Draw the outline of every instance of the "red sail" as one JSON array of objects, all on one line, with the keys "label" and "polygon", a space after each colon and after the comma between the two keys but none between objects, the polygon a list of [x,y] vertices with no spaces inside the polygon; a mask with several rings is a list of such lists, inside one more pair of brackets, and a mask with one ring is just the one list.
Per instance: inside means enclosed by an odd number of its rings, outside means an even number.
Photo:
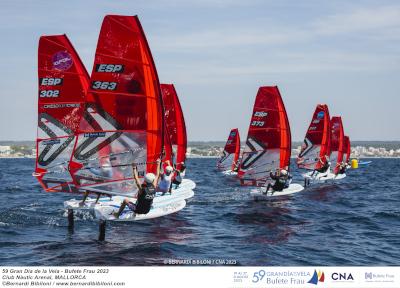
[{"label": "red sail", "polygon": [[269,178],[269,172],[274,170],[283,168],[288,169],[290,164],[291,144],[291,136],[289,123],[283,101],[278,89],[275,85],[274,87],[260,87],[257,94],[246,142],[246,146],[244,150],[240,167],[239,175],[242,185],[251,185],[262,186]]},{"label": "red sail", "polygon": [[38,58],[38,67],[39,87],[38,112],[37,153],[35,175],[45,190],[52,192],[60,191],[69,192],[77,191],[71,184],[72,180],[67,169],[75,141],[74,133],[78,130],[84,106],[86,94],[89,86],[89,76],[78,55],[66,35],[56,35],[52,36],[42,36],[39,41]]},{"label": "red sail", "polygon": [[164,150],[163,167],[165,168],[168,166],[167,161],[172,165],[175,163],[174,154],[173,152],[170,134],[168,128],[166,124],[165,117],[164,119]]},{"label": "red sail", "polygon": [[238,163],[240,152],[240,137],[239,132],[237,128],[231,130],[229,135],[221,157],[218,161],[217,164],[217,168],[221,170],[234,170]]},{"label": "red sail", "polygon": [[318,104],[314,113],[312,120],[308,129],[299,155],[297,159],[297,164],[299,168],[303,168],[312,170],[317,169],[321,167],[321,163],[319,161],[319,157],[325,162],[325,156],[330,156],[330,134],[331,134],[329,110],[327,105]]},{"label": "red sail", "polygon": [[338,173],[340,164],[343,160],[344,146],[344,132],[341,117],[337,116],[335,116],[331,118],[331,154],[330,158],[331,162],[331,166],[333,167],[333,171],[336,175]]},{"label": "red sail", "polygon": [[137,16],[123,16],[109,15],[104,18],[99,37],[91,79],[91,86],[84,116],[80,124],[80,131],[70,164],[70,168],[76,185],[94,191],[112,194],[134,194],[134,185],[132,179],[132,170],[129,166],[133,163],[137,164],[140,177],[149,172],[156,173],[156,160],[162,156],[164,125],[164,120],[162,100],[159,81],[155,65],[144,33]]},{"label": "red sail", "polygon": [[343,161],[344,159],[345,163],[348,163],[350,158],[351,152],[351,146],[349,136],[344,136],[344,152]]},{"label": "red sail", "polygon": [[180,169],[182,163],[186,162],[187,138],[186,129],[184,117],[183,113],[177,93],[173,84],[161,84],[161,88],[163,99],[165,113],[166,125],[169,133],[170,139],[173,149],[177,167],[177,169]]}]

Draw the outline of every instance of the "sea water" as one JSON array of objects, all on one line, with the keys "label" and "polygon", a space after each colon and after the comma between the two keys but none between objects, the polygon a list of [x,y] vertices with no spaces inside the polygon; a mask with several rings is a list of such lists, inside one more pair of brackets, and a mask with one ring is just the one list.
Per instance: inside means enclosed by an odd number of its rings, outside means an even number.
[{"label": "sea water", "polygon": [[[68,232],[66,212],[63,208],[63,201],[78,196],[44,192],[31,174],[34,168],[34,159],[0,159],[0,265],[161,265],[168,264],[193,265],[381,265],[398,265],[400,257],[400,178],[399,173],[400,159],[374,159],[370,165],[347,171],[349,176],[339,182],[312,186],[299,193],[284,198],[266,202],[253,202],[247,192],[239,187],[237,179],[231,176],[225,176],[215,170],[216,159],[188,159],[187,177],[194,180],[197,184],[195,195],[182,211],[165,217],[141,222],[127,223],[107,223],[106,241],[102,242],[96,240],[98,236],[98,222],[89,211],[76,213],[75,233]],[[302,183],[300,171],[293,166],[294,182]]]}]

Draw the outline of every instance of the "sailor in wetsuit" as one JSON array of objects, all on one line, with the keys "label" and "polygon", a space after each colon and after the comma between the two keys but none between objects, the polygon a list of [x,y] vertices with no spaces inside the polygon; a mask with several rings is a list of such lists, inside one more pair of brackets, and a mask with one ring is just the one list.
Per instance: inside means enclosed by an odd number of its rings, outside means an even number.
[{"label": "sailor in wetsuit", "polygon": [[175,175],[172,182],[170,190],[171,193],[172,185],[173,184],[175,185],[175,189],[179,187],[179,186],[182,182],[185,175],[186,166],[185,166],[184,162],[179,163],[181,164],[180,169],[175,169]]},{"label": "sailor in wetsuit", "polygon": [[160,180],[156,189],[157,192],[161,192],[164,194],[163,195],[168,192],[170,192],[172,181],[174,174],[174,169],[171,165],[169,160],[167,160],[166,163],[167,165],[164,172],[160,174]]},{"label": "sailor in wetsuit", "polygon": [[345,173],[347,169],[347,163],[343,162],[342,161],[339,165],[339,163],[337,164],[339,167],[337,175],[340,174],[345,174]]},{"label": "sailor in wetsuit", "polygon": [[240,163],[239,159],[234,163],[234,167],[232,171],[234,172],[238,172],[239,170]]},{"label": "sailor in wetsuit", "polygon": [[320,162],[322,166],[318,169],[316,169],[312,172],[311,176],[314,176],[315,172],[317,172],[317,175],[321,173],[325,173],[329,170],[330,166],[330,162],[328,157],[329,156],[325,155],[325,160],[324,162],[322,158],[319,158],[319,162]]},{"label": "sailor in wetsuit", "polygon": [[281,191],[289,185],[287,185],[288,179],[288,175],[289,177],[287,170],[283,169],[281,170],[277,169],[276,173],[272,173],[272,170],[270,173],[270,177],[272,180],[276,180],[274,184],[268,183],[265,193],[266,194],[272,187],[272,192],[277,192]]},{"label": "sailor in wetsuit", "polygon": [[160,173],[160,166],[161,160],[157,160],[157,176],[152,173],[147,173],[144,178],[144,182],[141,184],[139,179],[136,165],[132,163],[133,170],[133,174],[134,180],[138,189],[137,199],[136,203],[131,203],[127,197],[123,202],[122,202],[118,212],[113,213],[114,217],[118,219],[125,207],[128,206],[128,208],[136,214],[146,214],[150,211],[154,198],[156,194],[156,188],[158,181]]}]

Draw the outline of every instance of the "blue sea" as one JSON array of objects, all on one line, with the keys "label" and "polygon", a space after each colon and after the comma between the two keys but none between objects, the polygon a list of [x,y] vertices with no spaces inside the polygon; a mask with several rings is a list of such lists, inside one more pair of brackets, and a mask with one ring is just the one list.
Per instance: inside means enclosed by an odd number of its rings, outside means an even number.
[{"label": "blue sea", "polygon": [[[76,213],[74,233],[67,229],[66,212],[63,208],[63,201],[78,196],[44,192],[31,174],[34,167],[34,159],[0,159],[0,265],[162,265],[170,259],[178,261],[198,261],[204,264],[268,265],[400,265],[400,159],[372,159],[372,164],[348,172],[348,177],[334,184],[313,185],[302,192],[283,199],[265,202],[254,202],[239,186],[234,178],[222,175],[215,170],[215,159],[189,159],[187,177],[194,180],[197,184],[194,197],[181,212],[164,217],[143,222],[125,223],[107,223],[106,241],[98,241],[98,222],[90,212]],[[296,182],[301,182],[300,171],[292,167]]]}]

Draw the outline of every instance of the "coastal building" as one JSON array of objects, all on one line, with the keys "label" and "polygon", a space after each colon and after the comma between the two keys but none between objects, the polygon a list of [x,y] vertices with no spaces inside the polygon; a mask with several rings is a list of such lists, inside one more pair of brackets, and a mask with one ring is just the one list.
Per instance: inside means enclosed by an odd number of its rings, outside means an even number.
[{"label": "coastal building", "polygon": [[2,156],[6,156],[10,155],[12,151],[11,150],[11,146],[0,146],[0,155]]}]

